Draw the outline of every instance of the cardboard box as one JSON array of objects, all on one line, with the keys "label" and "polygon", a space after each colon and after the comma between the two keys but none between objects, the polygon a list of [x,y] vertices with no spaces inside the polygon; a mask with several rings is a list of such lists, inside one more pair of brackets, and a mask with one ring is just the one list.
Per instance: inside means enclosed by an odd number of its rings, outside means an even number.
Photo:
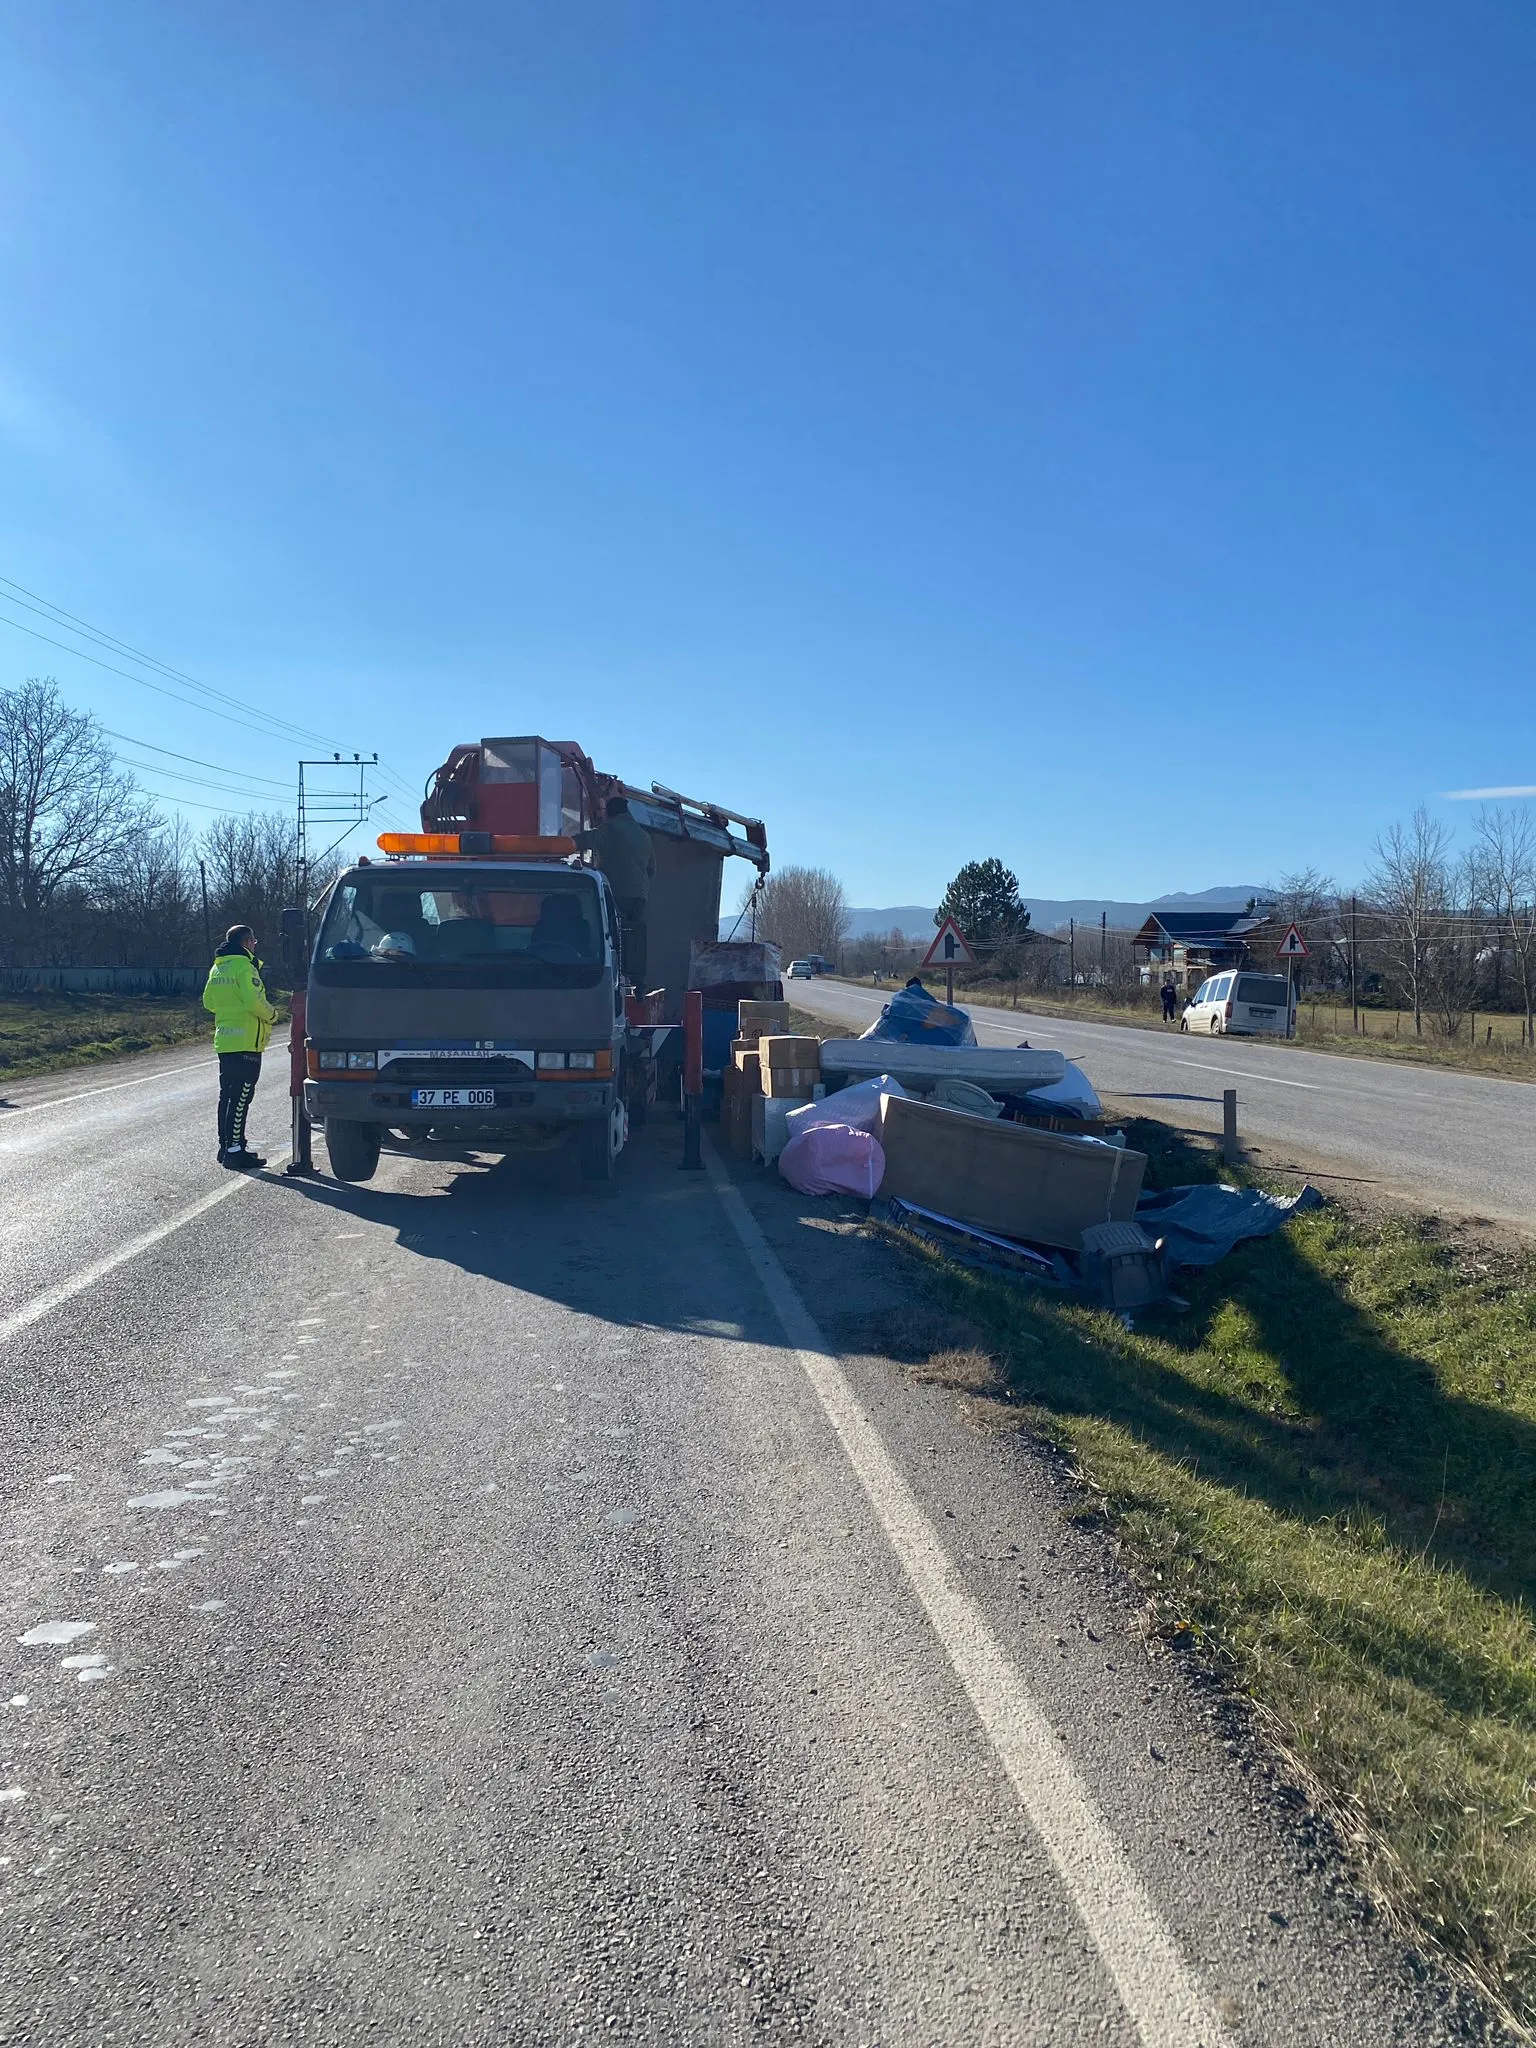
[{"label": "cardboard box", "polygon": [[1133,1221],[1146,1163],[1145,1155],[1086,1139],[978,1117],[908,1097],[885,1096],[882,1101],[881,1140],[887,1163],[880,1191],[1000,1235],[1079,1252],[1084,1230],[1099,1223]]},{"label": "cardboard box", "polygon": [[766,1034],[787,1033],[789,1029],[789,1006],[786,1002],[743,999],[738,1003],[738,1032],[742,1038],[756,1039]]},{"label": "cardboard box", "polygon": [[770,1034],[765,1034],[760,1038],[758,1047],[763,1066],[808,1067],[815,1069],[819,1079],[820,1059],[820,1041],[814,1037]]},{"label": "cardboard box", "polygon": [[773,1065],[760,1067],[762,1093],[768,1097],[810,1100],[819,1081],[819,1069],[812,1066]]},{"label": "cardboard box", "polygon": [[740,1050],[734,1055],[733,1068],[738,1078],[738,1085],[746,1093],[762,1093],[761,1069],[758,1053],[755,1046],[750,1050]]}]

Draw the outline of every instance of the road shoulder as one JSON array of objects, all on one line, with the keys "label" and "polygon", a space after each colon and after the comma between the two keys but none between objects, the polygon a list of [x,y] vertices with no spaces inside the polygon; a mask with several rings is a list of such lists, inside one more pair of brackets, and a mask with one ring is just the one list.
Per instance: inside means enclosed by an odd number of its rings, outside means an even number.
[{"label": "road shoulder", "polygon": [[773,1178],[733,1163],[731,1179],[827,1339],[885,1445],[930,1521],[948,1537],[953,1570],[1019,1668],[1227,2019],[1244,2021],[1258,2040],[1429,2043],[1498,2038],[1479,2000],[1448,1971],[1426,1965],[1375,1910],[1342,1844],[1252,1713],[1200,1662],[1170,1649],[1154,1628],[1119,1544],[1064,1460],[985,1395],[927,1373],[927,1358],[901,1360],[881,1337],[933,1314],[921,1270],[866,1230],[861,1205],[799,1198]]}]

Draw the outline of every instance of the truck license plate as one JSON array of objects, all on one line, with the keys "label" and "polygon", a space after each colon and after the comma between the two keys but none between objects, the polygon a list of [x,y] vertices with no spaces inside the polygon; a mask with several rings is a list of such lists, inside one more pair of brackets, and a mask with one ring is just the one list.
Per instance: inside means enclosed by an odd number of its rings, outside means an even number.
[{"label": "truck license plate", "polygon": [[494,1088],[471,1088],[436,1087],[411,1089],[411,1102],[414,1107],[445,1108],[482,1108],[495,1106],[496,1096]]}]

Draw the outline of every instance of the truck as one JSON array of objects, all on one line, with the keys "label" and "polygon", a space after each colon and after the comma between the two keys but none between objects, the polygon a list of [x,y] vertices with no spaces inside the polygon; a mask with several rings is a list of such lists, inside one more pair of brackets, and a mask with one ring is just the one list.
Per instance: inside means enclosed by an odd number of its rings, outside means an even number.
[{"label": "truck", "polygon": [[[630,1131],[680,1070],[682,1013],[695,947],[716,940],[725,860],[739,856],[765,876],[770,862],[762,822],[653,783],[645,790],[602,772],[576,743],[518,735],[457,745],[430,779],[421,809],[421,832],[380,834],[378,852],[346,866],[309,913],[296,908],[283,914],[285,953],[308,966],[295,980],[293,1167],[308,1169],[313,1131],[322,1130],[333,1175],[351,1183],[372,1178],[383,1149],[421,1151],[436,1145],[507,1151],[575,1144],[585,1179],[609,1181]],[[577,845],[618,795],[650,837],[656,861],[647,914],[649,988],[625,981],[619,911],[606,879]]]}]

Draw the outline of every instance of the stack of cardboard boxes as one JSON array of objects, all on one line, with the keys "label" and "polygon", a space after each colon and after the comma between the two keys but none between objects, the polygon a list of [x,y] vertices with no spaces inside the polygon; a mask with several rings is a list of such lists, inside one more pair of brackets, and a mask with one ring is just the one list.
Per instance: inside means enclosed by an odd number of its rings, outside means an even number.
[{"label": "stack of cardboard boxes", "polygon": [[765,1117],[779,1125],[787,1111],[813,1098],[819,1079],[819,1040],[789,1034],[786,1004],[744,999],[739,1006],[737,1038],[733,1041],[731,1067],[726,1071],[723,1110],[724,1133],[730,1150],[738,1157],[769,1156],[764,1141]]},{"label": "stack of cardboard boxes", "polygon": [[722,1109],[722,1132],[730,1151],[738,1157],[750,1158],[752,1148],[752,1103],[762,1092],[758,1043],[764,1034],[787,1031],[788,1007],[784,1002],[743,998],[738,1006],[738,1034],[732,1043],[730,1064],[725,1073]]}]

